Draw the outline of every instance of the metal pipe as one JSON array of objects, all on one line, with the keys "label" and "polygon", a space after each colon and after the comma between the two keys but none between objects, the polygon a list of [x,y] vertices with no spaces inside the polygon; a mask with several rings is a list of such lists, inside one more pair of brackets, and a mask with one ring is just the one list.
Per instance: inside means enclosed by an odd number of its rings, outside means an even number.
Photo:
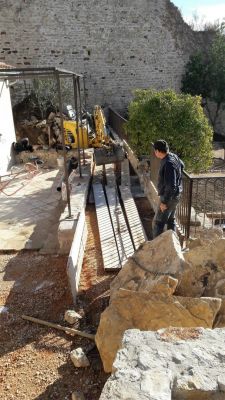
[{"label": "metal pipe", "polygon": [[[66,166],[68,174],[68,180],[69,182],[71,172],[77,168],[78,164],[77,159],[75,157],[71,157],[71,159],[67,160]],[[65,182],[65,175],[63,175],[60,180],[56,189],[59,192],[61,192],[62,188],[62,183]]]},{"label": "metal pipe", "polygon": [[74,100],[76,115],[76,132],[77,136],[78,152],[78,158],[79,172],[81,178],[82,176],[81,162],[80,157],[80,144],[79,131],[79,127],[78,108],[77,90],[77,78],[74,74],[73,77],[73,82],[74,96]]},{"label": "metal pipe", "polygon": [[84,99],[84,104],[86,119],[86,123],[87,135],[87,139],[88,137],[88,126],[87,111],[87,104],[86,91],[85,80],[85,76],[83,76],[83,83]]},{"label": "metal pipe", "polygon": [[193,181],[191,178],[189,181],[189,190],[188,203],[187,218],[186,235],[186,239],[188,239],[190,235],[190,231],[191,217],[192,200],[193,185]]},{"label": "metal pipe", "polygon": [[80,114],[81,128],[81,132],[83,145],[82,147],[83,161],[83,165],[85,165],[85,159],[84,142],[84,135],[82,121],[82,109],[81,98],[80,81],[80,77],[77,77],[77,84],[79,99],[79,108]]},{"label": "metal pipe", "polygon": [[67,161],[66,155],[65,140],[63,122],[62,102],[60,79],[60,78],[58,73],[56,71],[55,75],[57,83],[58,96],[59,102],[60,121],[61,123],[61,132],[63,149],[64,167],[64,171],[66,187],[67,199],[69,219],[72,216],[71,211],[70,194],[68,178]]}]

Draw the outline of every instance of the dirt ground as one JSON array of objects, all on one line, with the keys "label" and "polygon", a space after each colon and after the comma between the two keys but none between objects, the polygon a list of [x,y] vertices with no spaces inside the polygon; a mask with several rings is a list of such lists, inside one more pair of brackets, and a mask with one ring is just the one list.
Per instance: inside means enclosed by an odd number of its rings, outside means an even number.
[{"label": "dirt ground", "polygon": [[[103,387],[108,375],[104,373],[98,352],[92,341],[77,336],[73,337],[60,331],[45,327],[24,320],[20,317],[24,314],[68,326],[64,321],[64,312],[68,309],[74,308],[68,285],[66,270],[67,257],[63,256],[51,255],[42,255],[37,252],[27,250],[13,253],[0,253],[0,394],[0,400],[26,400],[71,399],[71,393],[76,390],[83,391],[86,400],[98,400]],[[101,312],[108,305],[109,285],[116,273],[104,273],[97,224],[97,220],[94,205],[88,205],[86,211],[88,230],[88,238],[83,265],[80,284],[80,289],[76,309],[83,317],[74,327],[90,333],[96,332]],[[70,351],[81,346],[89,357],[90,367],[82,369],[75,368],[70,358]],[[147,234],[151,237],[151,210],[146,199],[137,199],[136,204],[143,218],[143,223],[147,229]]]}]

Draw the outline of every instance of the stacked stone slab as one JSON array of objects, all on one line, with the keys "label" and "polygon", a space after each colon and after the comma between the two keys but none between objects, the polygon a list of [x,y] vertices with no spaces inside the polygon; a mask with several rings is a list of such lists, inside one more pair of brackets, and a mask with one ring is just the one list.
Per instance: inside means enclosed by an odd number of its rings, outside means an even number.
[{"label": "stacked stone slab", "polygon": [[[170,326],[191,328],[196,327],[212,328],[221,306],[221,295],[209,297],[209,294],[202,297],[200,293],[197,297],[192,291],[186,291],[185,296],[179,294],[183,293],[186,281],[191,278],[190,274],[193,270],[192,266],[184,257],[177,235],[171,231],[167,231],[152,241],[144,243],[140,248],[127,262],[112,283],[111,288],[110,305],[102,314],[96,337],[96,341],[103,363],[105,371],[110,372],[117,352],[121,345],[124,332],[128,329],[134,328],[143,330],[156,330]],[[225,245],[225,239],[218,239],[220,252],[218,258],[222,257],[222,250]],[[183,277],[188,277],[181,286]]]},{"label": "stacked stone slab", "polygon": [[107,382],[100,397],[100,400],[172,400],[224,400],[225,396],[225,353],[223,344],[225,343],[225,330],[217,329],[213,330],[198,328],[192,329],[170,328],[160,330],[156,332],[142,332],[139,330],[128,330],[125,334],[123,339],[122,348],[118,353],[114,365],[114,372]]}]

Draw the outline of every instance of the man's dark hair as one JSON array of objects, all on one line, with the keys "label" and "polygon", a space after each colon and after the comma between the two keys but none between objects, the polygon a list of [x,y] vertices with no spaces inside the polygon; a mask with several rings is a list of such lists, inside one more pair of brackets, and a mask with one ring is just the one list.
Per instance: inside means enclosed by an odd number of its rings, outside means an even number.
[{"label": "man's dark hair", "polygon": [[160,152],[165,153],[169,152],[169,147],[166,141],[164,140],[158,140],[153,144],[154,150],[158,150]]}]

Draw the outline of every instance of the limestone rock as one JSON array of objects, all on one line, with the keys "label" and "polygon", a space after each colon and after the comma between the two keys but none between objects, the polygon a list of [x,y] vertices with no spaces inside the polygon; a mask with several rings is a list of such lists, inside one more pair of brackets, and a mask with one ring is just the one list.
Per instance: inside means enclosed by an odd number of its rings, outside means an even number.
[{"label": "limestone rock", "polygon": [[221,392],[225,392],[225,377],[224,375],[220,375],[218,378],[218,382],[219,388],[221,391]]},{"label": "limestone rock", "polygon": [[122,343],[122,347],[117,354],[113,367],[114,371],[106,383],[99,400],[126,400],[130,399],[135,400],[166,400],[171,399],[194,400],[224,400],[225,377],[225,366],[224,362],[225,352],[221,345],[225,340],[225,329],[219,329],[211,330],[202,328],[188,329],[171,328],[167,329],[162,329],[156,332],[142,332],[138,330],[129,330],[125,332]]},{"label": "limestone rock", "polygon": [[223,230],[220,228],[208,228],[210,229],[204,228],[198,228],[197,233],[196,231],[196,236],[197,237],[188,239],[187,246],[191,249],[201,246],[205,244],[209,244],[223,237]]},{"label": "limestone rock", "polygon": [[188,252],[184,253],[185,261],[193,265],[201,265],[203,266],[211,263],[212,264],[214,265],[214,270],[218,267],[224,270],[225,270],[225,259],[224,255],[225,249],[225,238],[221,238],[217,240],[210,243],[211,244],[207,243],[200,246],[196,249],[193,249]]},{"label": "limestone rock", "polygon": [[111,300],[114,296],[116,291],[121,288],[138,291],[150,291],[157,292],[160,290],[166,294],[173,294],[177,284],[177,281],[169,277],[167,278],[159,278],[160,275],[171,275],[176,278],[181,275],[185,267],[185,262],[179,241],[176,234],[170,230],[163,233],[152,241],[144,243],[132,257],[130,257],[110,286],[111,292]]},{"label": "limestone rock", "polygon": [[149,242],[145,242],[139,249],[132,258],[141,269],[158,274],[165,274],[175,275],[181,272],[183,268],[184,260],[179,240],[176,234],[172,230],[168,230],[153,240]]},{"label": "limestone rock", "polygon": [[77,320],[82,318],[78,313],[73,310],[68,310],[65,312],[64,319],[64,320],[68,322],[68,323],[72,325],[73,324],[77,321]]},{"label": "limestone rock", "polygon": [[70,355],[71,359],[74,365],[79,368],[84,367],[88,367],[90,365],[89,361],[84,352],[82,348],[78,348],[74,350],[70,353]]},{"label": "limestone rock", "polygon": [[184,253],[184,257],[186,262],[184,270],[175,293],[182,296],[190,296],[199,297],[204,296],[221,298],[222,302],[220,310],[217,317],[218,321],[216,323],[217,327],[225,327],[225,238],[219,238],[215,235],[215,240],[208,242],[202,242],[202,244],[189,250],[190,251]]},{"label": "limestone rock", "polygon": [[187,298],[171,296],[162,296],[158,294],[131,291],[124,289],[120,289],[112,300],[108,308],[102,313],[100,322],[95,339],[106,372],[110,372],[117,352],[121,345],[122,338],[123,334],[127,329],[136,328],[143,330],[156,330],[161,328],[170,326],[183,327],[199,327],[199,326],[211,328],[221,304],[221,299],[199,298]]},{"label": "limestone rock", "polygon": [[78,391],[76,391],[72,393],[72,400],[85,400],[85,398],[82,392]]}]

